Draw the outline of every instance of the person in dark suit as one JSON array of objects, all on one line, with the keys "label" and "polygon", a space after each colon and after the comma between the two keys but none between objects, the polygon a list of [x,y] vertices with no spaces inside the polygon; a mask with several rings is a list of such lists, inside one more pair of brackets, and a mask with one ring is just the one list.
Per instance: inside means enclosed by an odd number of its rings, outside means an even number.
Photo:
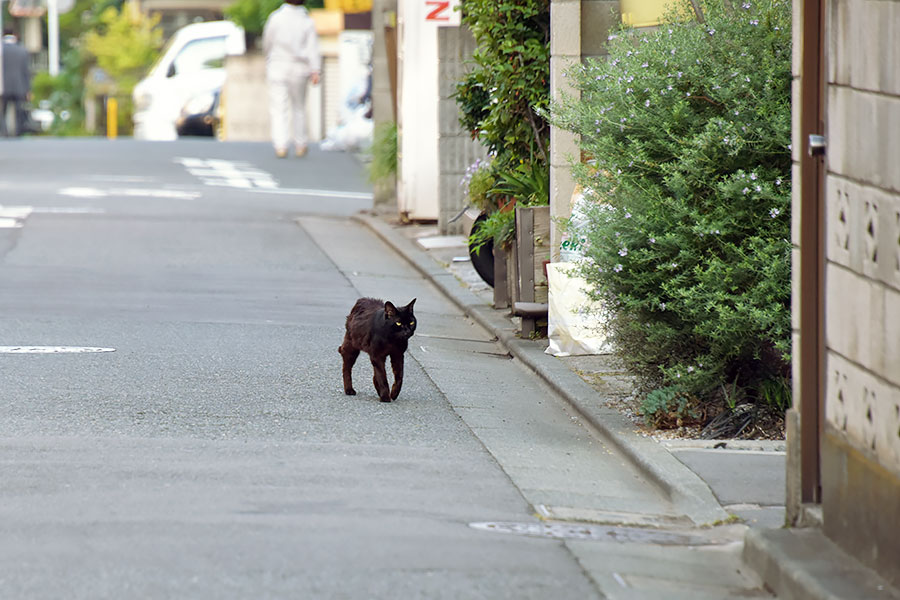
[{"label": "person in dark suit", "polygon": [[21,136],[25,131],[27,116],[27,103],[30,98],[31,90],[30,58],[27,50],[19,44],[16,37],[11,29],[5,28],[1,50],[3,77],[2,96],[0,100],[0,134],[4,137],[8,137],[7,122],[6,116],[11,106],[15,112],[15,136]]}]

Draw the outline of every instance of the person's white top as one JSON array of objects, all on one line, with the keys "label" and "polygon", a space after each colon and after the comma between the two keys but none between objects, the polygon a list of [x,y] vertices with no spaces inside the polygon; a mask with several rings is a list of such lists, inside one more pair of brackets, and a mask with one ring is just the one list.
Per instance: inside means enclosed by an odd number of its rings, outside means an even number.
[{"label": "person's white top", "polygon": [[263,49],[269,63],[278,62],[305,62],[309,67],[311,73],[318,73],[321,69],[321,56],[319,50],[315,24],[305,7],[284,3],[269,16],[264,27],[263,36]]}]

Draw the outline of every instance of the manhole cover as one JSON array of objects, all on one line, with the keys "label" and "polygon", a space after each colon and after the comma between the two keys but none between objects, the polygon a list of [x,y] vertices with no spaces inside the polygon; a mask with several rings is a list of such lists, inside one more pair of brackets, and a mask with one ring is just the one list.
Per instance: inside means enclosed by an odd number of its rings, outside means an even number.
[{"label": "manhole cover", "polygon": [[46,354],[69,353],[91,353],[114,352],[115,348],[89,347],[65,346],[23,346],[0,346],[0,354]]},{"label": "manhole cover", "polygon": [[643,528],[621,527],[576,523],[527,523],[505,522],[477,522],[468,524],[473,528],[479,530],[536,537],[629,543],[639,543],[674,546],[721,545],[726,542],[686,533]]}]

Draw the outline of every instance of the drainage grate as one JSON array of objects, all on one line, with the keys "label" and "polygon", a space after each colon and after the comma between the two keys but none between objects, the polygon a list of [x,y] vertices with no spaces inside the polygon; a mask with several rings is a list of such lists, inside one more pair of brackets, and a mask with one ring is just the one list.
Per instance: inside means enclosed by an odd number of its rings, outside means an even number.
[{"label": "drainage grate", "polygon": [[718,545],[728,543],[728,540],[716,540],[689,533],[644,528],[622,527],[577,523],[528,523],[506,522],[475,522],[468,525],[475,529],[493,532],[538,537],[624,543],[638,543],[671,546],[685,546]]},{"label": "drainage grate", "polygon": [[114,352],[115,348],[89,347],[65,346],[26,346],[0,346],[0,354],[49,354],[72,353],[91,353]]}]

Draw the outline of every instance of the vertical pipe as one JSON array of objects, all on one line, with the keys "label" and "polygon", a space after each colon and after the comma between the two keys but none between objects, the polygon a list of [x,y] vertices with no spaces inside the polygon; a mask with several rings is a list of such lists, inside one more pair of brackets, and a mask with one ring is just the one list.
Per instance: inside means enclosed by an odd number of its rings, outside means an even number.
[{"label": "vertical pipe", "polygon": [[800,111],[800,139],[803,147],[799,149],[801,174],[800,227],[800,401],[801,502],[814,503],[821,501],[821,486],[820,443],[824,420],[824,407],[820,404],[825,392],[824,279],[825,254],[824,245],[824,159],[809,152],[809,135],[824,133],[824,98],[825,82],[823,48],[824,28],[824,0],[803,0],[802,27]]},{"label": "vertical pipe", "polygon": [[117,130],[118,110],[117,99],[113,97],[107,97],[107,135],[108,139],[117,139]]},{"label": "vertical pipe", "polygon": [[47,0],[48,12],[48,41],[49,75],[56,77],[59,73],[59,23],[58,0]]}]

